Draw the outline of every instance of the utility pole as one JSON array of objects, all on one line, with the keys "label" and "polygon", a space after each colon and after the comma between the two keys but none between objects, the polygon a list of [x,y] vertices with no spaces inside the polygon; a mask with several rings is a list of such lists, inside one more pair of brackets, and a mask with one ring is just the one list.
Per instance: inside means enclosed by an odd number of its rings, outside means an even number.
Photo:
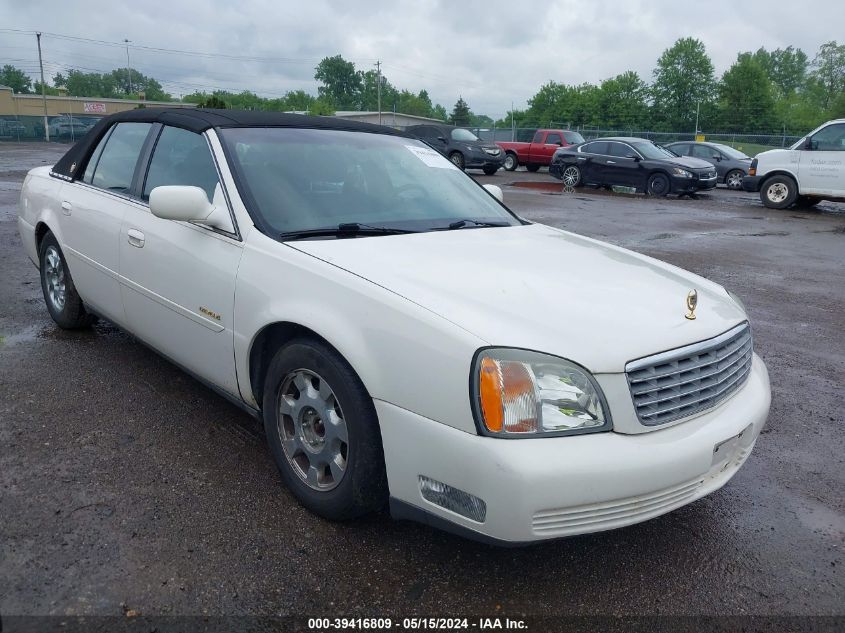
[{"label": "utility pole", "polygon": [[132,94],[131,73],[131,68],[129,54],[129,44],[131,41],[127,39],[123,39],[126,45],[127,68],[128,90],[128,94]]},{"label": "utility pole", "polygon": [[699,117],[700,101],[697,101],[696,115],[695,128],[695,137],[697,137],[699,133]]},{"label": "utility pole", "polygon": [[49,132],[47,111],[46,90],[41,49],[41,32],[36,32],[40,71],[43,106],[44,115],[43,115],[45,134],[45,140],[49,142],[50,139]]},{"label": "utility pole", "polygon": [[378,122],[380,126],[382,122],[381,101],[381,81],[380,60],[377,60],[375,65],[377,69],[377,91],[378,113]]},{"label": "utility pole", "polygon": [[511,107],[512,131],[512,142],[515,141],[515,128],[514,111],[514,107],[513,102],[512,100]]}]

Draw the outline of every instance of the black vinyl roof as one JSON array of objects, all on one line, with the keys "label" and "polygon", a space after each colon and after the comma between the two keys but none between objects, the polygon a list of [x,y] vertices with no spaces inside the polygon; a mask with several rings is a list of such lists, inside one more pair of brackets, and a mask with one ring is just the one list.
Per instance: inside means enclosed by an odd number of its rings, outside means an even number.
[{"label": "black vinyl roof", "polygon": [[188,108],[155,108],[129,110],[104,117],[58,161],[51,172],[62,179],[73,180],[81,174],[88,156],[113,123],[129,122],[160,123],[200,133],[212,128],[267,127],[301,128],[367,132],[407,137],[405,133],[388,127],[333,117],[312,116],[275,112]]}]

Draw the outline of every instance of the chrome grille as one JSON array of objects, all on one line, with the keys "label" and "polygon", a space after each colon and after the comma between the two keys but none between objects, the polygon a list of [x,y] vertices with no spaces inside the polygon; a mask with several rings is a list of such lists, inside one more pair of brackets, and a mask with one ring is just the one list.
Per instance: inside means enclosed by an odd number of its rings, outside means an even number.
[{"label": "chrome grille", "polygon": [[631,362],[626,365],[626,375],[637,414],[642,425],[657,426],[710,409],[736,391],[748,377],[752,361],[752,339],[749,324],[744,323],[712,339]]}]

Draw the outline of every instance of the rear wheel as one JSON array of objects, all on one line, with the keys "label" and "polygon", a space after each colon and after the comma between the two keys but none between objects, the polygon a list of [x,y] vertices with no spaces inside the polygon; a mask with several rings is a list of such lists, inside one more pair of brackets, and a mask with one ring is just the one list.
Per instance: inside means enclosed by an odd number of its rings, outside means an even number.
[{"label": "rear wheel", "polygon": [[526,168],[529,172],[536,172],[540,169],[540,165],[534,164],[528,164],[527,163]]},{"label": "rear wheel", "polygon": [[791,177],[783,175],[776,175],[766,180],[761,187],[760,194],[761,200],[766,207],[778,209],[783,209],[788,207],[794,203],[798,197],[797,184]]},{"label": "rear wheel", "polygon": [[39,253],[41,285],[46,305],[51,317],[58,326],[64,329],[76,329],[89,326],[96,321],[96,317],[86,312],[82,301],[77,292],[65,259],[57,241],[54,235],[48,231],[41,242]]},{"label": "rear wheel", "polygon": [[670,182],[668,176],[665,174],[659,172],[651,175],[648,180],[647,185],[647,192],[649,196],[664,197],[670,192]]},{"label": "rear wheel", "polygon": [[507,153],[505,158],[504,165],[505,170],[510,171],[514,171],[518,167],[519,163],[517,156],[511,152]]},{"label": "rear wheel", "polygon": [[725,183],[729,189],[737,190],[742,188],[742,180],[745,175],[744,171],[736,169],[738,170],[733,170],[727,173],[725,177]]},{"label": "rear wheel", "polygon": [[457,167],[462,170],[464,170],[465,166],[464,156],[459,152],[456,151],[451,153],[449,157],[452,163]]},{"label": "rear wheel", "polygon": [[483,172],[487,175],[493,175],[497,172],[499,168],[496,166],[487,166],[483,167]]},{"label": "rear wheel", "polygon": [[580,185],[582,180],[580,169],[574,165],[570,165],[563,170],[561,179],[566,187],[575,187]]},{"label": "rear wheel", "polygon": [[321,341],[303,338],[295,340],[278,350],[270,364],[264,386],[263,415],[267,441],[285,484],[303,505],[314,513],[332,520],[350,519],[380,508],[387,501],[387,486],[381,438],[376,412],[372,400],[354,370],[336,351]]}]

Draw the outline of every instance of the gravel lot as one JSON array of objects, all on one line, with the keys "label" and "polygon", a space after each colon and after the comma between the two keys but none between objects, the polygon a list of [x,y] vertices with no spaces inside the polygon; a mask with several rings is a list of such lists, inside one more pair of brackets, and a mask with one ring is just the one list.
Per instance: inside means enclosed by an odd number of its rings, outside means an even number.
[{"label": "gravel lot", "polygon": [[37,272],[22,251],[15,223],[15,207],[26,168],[54,162],[64,147],[4,144],[0,146],[0,592],[0,614],[122,615],[128,608],[152,614],[381,615],[523,614],[640,615],[681,614],[844,615],[845,454],[845,327],[845,205],[822,204],[816,211],[764,209],[755,195],[719,189],[696,200],[619,195],[590,190],[562,194],[559,185],[533,190],[525,182],[555,183],[547,173],[503,172],[477,180],[502,185],[508,205],[527,218],[602,239],[666,260],[722,283],[744,299],[754,326],[755,348],[769,365],[774,399],[768,424],[747,464],[723,490],[673,513],[630,528],[514,550],[492,548],[381,515],[347,524],[331,524],[302,510],[282,486],[257,423],[115,327],[102,323],[92,331],[68,333],[55,328],[43,306]]}]

